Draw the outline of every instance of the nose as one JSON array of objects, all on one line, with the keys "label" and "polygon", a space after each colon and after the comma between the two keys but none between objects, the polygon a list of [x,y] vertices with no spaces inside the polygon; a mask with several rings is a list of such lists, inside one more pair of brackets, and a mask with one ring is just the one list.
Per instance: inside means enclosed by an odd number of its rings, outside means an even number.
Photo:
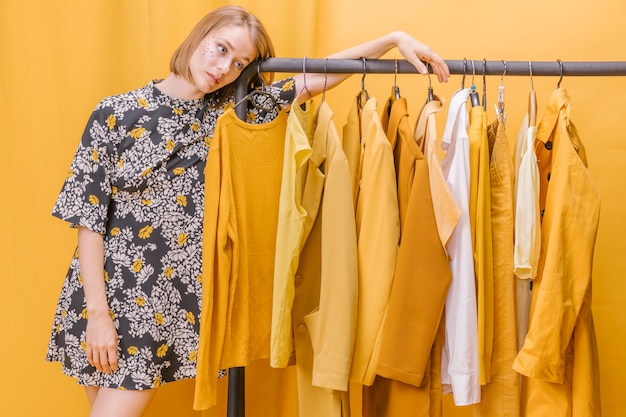
[{"label": "nose", "polygon": [[223,57],[222,59],[218,61],[217,68],[222,74],[229,72],[232,65],[232,59],[229,57]]}]

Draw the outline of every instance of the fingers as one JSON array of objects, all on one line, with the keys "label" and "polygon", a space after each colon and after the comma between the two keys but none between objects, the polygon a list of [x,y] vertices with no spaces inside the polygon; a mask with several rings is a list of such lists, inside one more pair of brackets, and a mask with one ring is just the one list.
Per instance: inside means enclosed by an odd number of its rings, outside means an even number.
[{"label": "fingers", "polygon": [[90,365],[96,368],[99,372],[110,373],[118,370],[118,358],[116,346],[114,347],[96,349],[88,345],[86,351],[87,360]]},{"label": "fingers", "polygon": [[107,352],[108,365],[110,372],[114,372],[117,371],[118,367],[118,363],[117,350],[115,349],[109,349]]},{"label": "fingers", "polygon": [[433,73],[437,76],[439,82],[447,82],[450,76],[449,69],[445,61],[428,46],[407,35],[398,46],[399,49],[402,54],[416,69],[421,74],[427,74],[428,70],[427,65],[431,68]]},{"label": "fingers", "polygon": [[431,51],[422,54],[418,54],[418,56],[421,60],[425,61],[432,70],[433,74],[437,75],[438,81],[441,82],[447,82],[450,76],[449,69],[445,61],[435,53]]}]

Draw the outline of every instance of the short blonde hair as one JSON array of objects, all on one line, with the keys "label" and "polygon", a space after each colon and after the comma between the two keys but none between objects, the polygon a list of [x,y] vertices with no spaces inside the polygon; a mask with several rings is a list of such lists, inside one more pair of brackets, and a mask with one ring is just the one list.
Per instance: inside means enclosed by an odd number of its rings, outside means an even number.
[{"label": "short blonde hair", "polygon": [[[199,45],[206,36],[213,31],[227,25],[246,26],[249,31],[251,39],[256,48],[256,53],[255,61],[261,60],[275,56],[273,45],[266,30],[258,18],[241,7],[237,6],[225,6],[214,10],[200,20],[173,54],[170,61],[170,68],[171,72],[192,82],[193,78],[189,66],[191,58]],[[236,86],[232,83],[219,90],[220,102],[231,94]],[[271,82],[273,78],[271,74],[265,82]]]}]

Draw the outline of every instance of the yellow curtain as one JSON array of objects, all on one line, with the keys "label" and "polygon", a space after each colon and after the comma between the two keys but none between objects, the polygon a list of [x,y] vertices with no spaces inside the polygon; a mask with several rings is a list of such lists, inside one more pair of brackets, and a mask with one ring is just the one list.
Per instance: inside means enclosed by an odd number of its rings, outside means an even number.
[{"label": "yellow curtain", "polygon": [[[1,0],[0,5],[0,163],[2,187],[0,210],[0,314],[2,374],[0,385],[0,415],[16,416],[86,416],[88,407],[84,393],[71,379],[61,375],[59,364],[47,364],[44,359],[54,308],[76,240],[75,232],[49,214],[87,120],[96,103],[106,95],[121,93],[167,75],[170,55],[200,17],[215,7],[235,2],[188,0],[69,0],[63,1]],[[271,34],[279,57],[319,57],[397,29],[407,31],[434,48],[445,59],[476,59],[476,83],[481,89],[480,62],[484,57],[491,60],[578,61],[626,60],[618,41],[626,36],[626,4],[620,0],[589,3],[583,0],[571,0],[565,9],[560,3],[531,0],[517,4],[491,0],[472,4],[459,0],[449,0],[445,8],[436,2],[352,0],[321,0],[314,2],[269,0],[237,2],[259,16]],[[626,331],[623,307],[626,303],[625,215],[626,141],[622,126],[625,107],[626,77],[565,77],[562,83],[573,98],[572,118],[586,144],[591,173],[602,195],[601,223],[595,253],[593,307],[597,328],[605,415],[626,415],[622,392],[626,389],[626,365],[623,360]],[[247,375],[248,416],[263,415],[267,399],[278,393],[295,401],[289,373],[266,373],[253,367]],[[191,411],[193,380],[166,385],[152,403],[147,416],[224,416],[224,405],[205,413]],[[505,77],[509,137],[514,137],[524,115],[530,83],[527,77]],[[397,81],[413,118],[426,97],[427,77],[400,74]],[[327,94],[339,127],[344,123],[351,100],[361,87],[358,75]],[[368,75],[365,80],[367,90],[382,106],[394,79],[388,75]],[[558,79],[547,77],[535,77],[540,112]],[[446,86],[434,82],[435,92],[448,100],[460,85],[460,76],[454,76]],[[471,408],[456,408],[446,399],[445,416],[471,416]],[[488,102],[495,103],[499,77],[488,77]],[[277,405],[281,415],[292,416],[293,402]],[[445,112],[437,120],[442,131]],[[395,51],[386,58],[398,58]],[[495,117],[489,103],[490,119]]]}]

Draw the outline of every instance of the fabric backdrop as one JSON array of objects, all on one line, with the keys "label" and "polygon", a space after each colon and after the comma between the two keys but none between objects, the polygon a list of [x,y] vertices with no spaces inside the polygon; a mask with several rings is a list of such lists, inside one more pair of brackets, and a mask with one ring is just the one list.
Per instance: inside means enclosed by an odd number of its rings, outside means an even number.
[{"label": "fabric backdrop", "polygon": [[[3,175],[0,211],[0,315],[2,375],[0,386],[0,416],[86,416],[88,405],[83,390],[61,373],[58,364],[47,364],[44,360],[55,303],[76,241],[76,231],[49,215],[88,117],[103,96],[124,92],[167,75],[170,55],[200,17],[215,7],[236,2],[186,0],[1,0],[0,5],[0,168]],[[476,83],[481,90],[480,60],[587,61],[626,61],[622,39],[626,38],[626,4],[622,0],[550,2],[535,0],[520,2],[450,0],[445,3],[408,0],[320,0],[316,1],[268,0],[237,2],[259,16],[272,36],[279,57],[320,57],[396,29],[404,30],[433,47],[444,59],[473,59],[476,63]],[[623,359],[626,336],[626,281],[623,276],[626,269],[626,139],[622,123],[625,112],[626,77],[565,77],[562,83],[573,98],[572,118],[585,142],[591,172],[602,197],[601,221],[595,254],[593,304],[600,355],[603,410],[607,416],[625,415],[626,363]],[[267,403],[279,403],[274,395],[292,399],[282,404],[282,415],[290,416],[294,398],[290,373],[257,371],[252,367],[247,374],[248,416],[265,415]],[[192,411],[193,380],[166,385],[153,401],[147,416],[225,416],[223,405],[207,413]],[[525,113],[530,82],[527,76],[504,77],[509,138],[514,138]],[[356,76],[327,94],[338,126],[343,125],[351,101],[360,89],[360,76]],[[408,101],[413,121],[425,98],[428,78],[417,75],[398,75],[397,84]],[[382,105],[393,83],[393,75],[368,75],[365,80],[367,91]],[[551,77],[534,77],[539,103],[539,115],[558,79]],[[456,75],[445,86],[434,82],[435,93],[448,100],[460,85],[461,76]],[[500,77],[487,78],[488,102],[495,103]],[[471,416],[470,408],[456,408],[446,399],[445,416]],[[444,126],[445,111],[438,116],[439,130]],[[495,117],[490,103],[489,120]],[[398,58],[392,52],[385,58]]]}]

